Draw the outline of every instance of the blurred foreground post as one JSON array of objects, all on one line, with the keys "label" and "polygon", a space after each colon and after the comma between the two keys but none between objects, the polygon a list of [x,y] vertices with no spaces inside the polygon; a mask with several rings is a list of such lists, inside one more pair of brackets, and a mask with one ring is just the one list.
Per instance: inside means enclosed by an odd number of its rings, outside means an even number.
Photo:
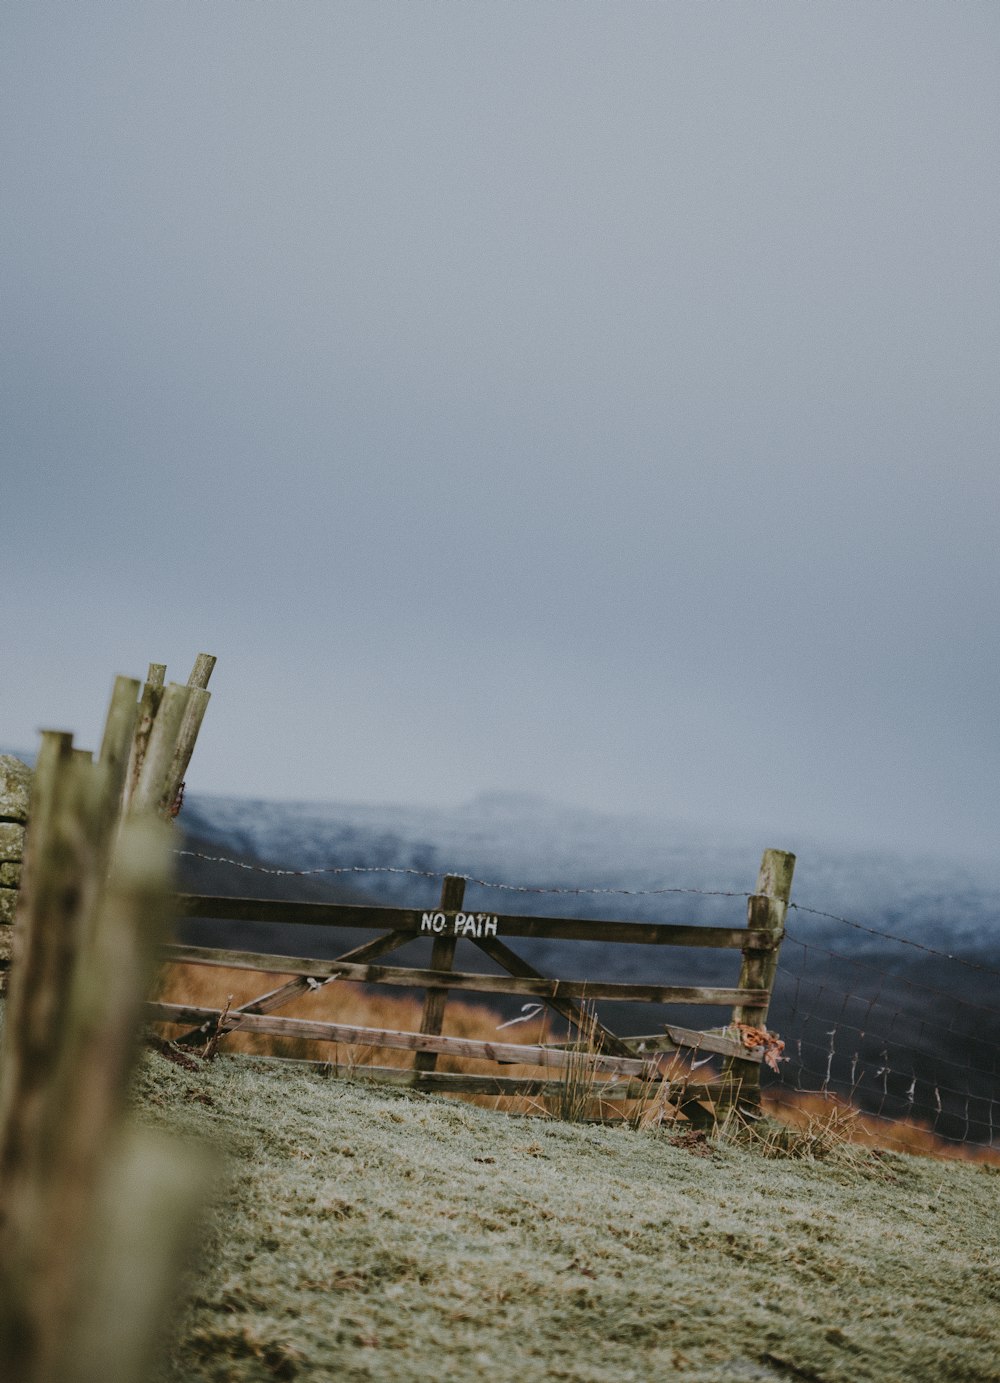
[{"label": "blurred foreground post", "polygon": [[98,759],[74,748],[69,733],[43,732],[32,794],[22,883],[14,922],[12,979],[0,1054],[0,1377],[23,1383],[141,1383],[148,1375],[162,1322],[176,1295],[175,1278],[206,1188],[206,1156],[160,1134],[129,1135],[123,1113],[142,1015],[159,945],[165,938],[172,904],[171,827],[159,819],[184,715],[152,716],[150,742],[161,725],[156,757],[147,754],[139,764],[149,806],[122,819],[122,807],[138,735],[146,730],[137,680],[117,678]]}]

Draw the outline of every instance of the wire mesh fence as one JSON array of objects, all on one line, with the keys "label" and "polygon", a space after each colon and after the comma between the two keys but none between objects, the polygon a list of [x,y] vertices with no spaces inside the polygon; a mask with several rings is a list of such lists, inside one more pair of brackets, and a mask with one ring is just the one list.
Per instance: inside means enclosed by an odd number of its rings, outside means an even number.
[{"label": "wire mesh fence", "polygon": [[886,1140],[909,1148],[927,1134],[946,1144],[1000,1148],[1000,1010],[991,1000],[991,967],[921,946],[924,956],[902,963],[896,953],[909,942],[880,933],[886,945],[877,952],[858,956],[803,940],[790,931],[783,943],[770,1020],[784,1035],[786,1060],[770,1083],[774,1095],[816,1096],[844,1101],[859,1111]]}]

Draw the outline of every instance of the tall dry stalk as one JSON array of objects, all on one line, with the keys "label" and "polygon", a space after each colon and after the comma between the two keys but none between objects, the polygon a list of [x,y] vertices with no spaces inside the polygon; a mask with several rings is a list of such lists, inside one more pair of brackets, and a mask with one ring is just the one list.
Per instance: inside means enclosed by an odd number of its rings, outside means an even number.
[{"label": "tall dry stalk", "polygon": [[600,1102],[600,1088],[603,1082],[598,1075],[596,1058],[601,1050],[600,1027],[594,1006],[585,1001],[582,1005],[575,1038],[564,1047],[569,1059],[565,1067],[561,1069],[557,1092],[543,1096],[545,1109],[552,1116],[566,1122],[583,1122],[590,1116],[595,1102]]}]

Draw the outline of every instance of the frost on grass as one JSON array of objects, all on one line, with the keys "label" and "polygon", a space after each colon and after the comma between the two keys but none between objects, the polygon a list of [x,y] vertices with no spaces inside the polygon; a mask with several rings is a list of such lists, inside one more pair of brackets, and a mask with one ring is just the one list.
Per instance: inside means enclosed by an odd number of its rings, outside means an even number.
[{"label": "frost on grass", "polygon": [[150,1054],[140,1075],[135,1096],[143,1119],[200,1132],[227,1149],[231,1173],[207,1229],[189,1307],[163,1368],[162,1383],[287,1379],[520,1381],[561,1379],[592,1383],[688,1376],[700,1380],[776,1379],[972,1381],[997,1379],[1000,1267],[994,1223],[998,1176],[987,1169],[900,1157],[784,1161],[741,1146],[674,1145],[666,1133],[516,1119],[438,1098],[375,1089],[232,1057],[189,1071]]}]

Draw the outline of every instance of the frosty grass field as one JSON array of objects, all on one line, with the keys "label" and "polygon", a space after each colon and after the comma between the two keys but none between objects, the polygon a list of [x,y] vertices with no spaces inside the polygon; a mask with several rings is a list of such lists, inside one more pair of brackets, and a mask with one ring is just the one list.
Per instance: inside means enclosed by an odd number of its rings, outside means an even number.
[{"label": "frosty grass field", "polygon": [[208,1214],[187,1300],[165,1344],[162,1383],[288,1379],[389,1380],[577,1380],[581,1383],[660,1380],[860,1380],[982,1383],[1000,1378],[1000,1260],[996,1222],[998,1169],[838,1146],[821,1159],[770,1158],[739,1146],[650,1131],[518,1118],[432,1096],[394,1092],[256,1058],[221,1056],[190,1071],[148,1052],[137,1077],[134,1102],[140,1121],[213,1143],[222,1150],[219,1186]]}]

